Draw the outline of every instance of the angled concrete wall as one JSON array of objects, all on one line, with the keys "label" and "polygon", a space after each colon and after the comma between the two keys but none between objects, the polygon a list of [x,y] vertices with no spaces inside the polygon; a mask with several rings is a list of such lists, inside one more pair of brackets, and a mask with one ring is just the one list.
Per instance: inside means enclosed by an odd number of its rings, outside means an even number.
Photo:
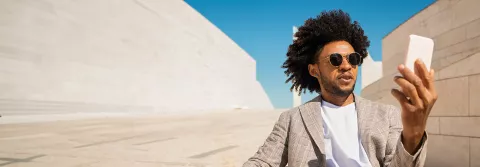
[{"label": "angled concrete wall", "polygon": [[480,27],[480,0],[439,0],[420,12],[393,31],[383,39],[383,78],[362,90],[362,95],[367,98],[399,106],[398,103],[390,93],[390,89],[397,86],[393,81],[396,70],[396,66],[401,63],[406,47],[408,35],[412,33],[429,37],[434,39],[435,43],[434,57],[432,63],[432,67],[436,72],[436,87],[439,94],[439,98],[430,116],[427,128],[430,135],[430,142],[428,146],[427,167],[448,167],[455,166],[476,167],[480,166],[480,65]]},{"label": "angled concrete wall", "polygon": [[0,113],[7,114],[105,111],[133,111],[182,112],[202,110],[230,109],[235,106],[263,109],[273,109],[272,104],[256,77],[255,60],[251,57],[222,32],[200,14],[183,1],[173,0],[116,0],[108,1],[86,0],[82,1],[30,0],[2,0],[0,6]]},{"label": "angled concrete wall", "polygon": [[362,89],[373,83],[381,78],[382,78],[382,62],[380,61],[374,61],[370,55],[369,55],[363,60],[363,64],[361,65],[362,71],[361,69],[362,76],[361,81]]}]

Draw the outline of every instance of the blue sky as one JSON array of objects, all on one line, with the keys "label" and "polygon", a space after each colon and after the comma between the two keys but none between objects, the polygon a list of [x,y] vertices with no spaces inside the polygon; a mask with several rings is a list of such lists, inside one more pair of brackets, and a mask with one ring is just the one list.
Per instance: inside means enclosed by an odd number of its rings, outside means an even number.
[{"label": "blue sky", "polygon": [[[321,11],[335,9],[341,9],[349,13],[353,20],[359,21],[371,43],[369,51],[373,59],[377,61],[381,59],[381,42],[382,38],[402,23],[418,12],[434,2],[434,0],[397,0],[393,1],[381,0],[332,0],[328,1],[324,0],[299,0],[295,1],[279,0],[187,0],[185,1],[220,29],[256,60],[257,64],[257,79],[262,85],[273,104],[275,108],[288,108],[292,106],[292,94],[289,89],[292,83],[285,83],[286,78],[281,67],[286,58],[286,52],[289,45],[292,41],[292,26],[301,26],[306,19],[317,16]],[[302,101],[308,101],[316,95],[310,93],[302,95]],[[358,80],[356,85],[355,92],[359,94],[361,86],[359,82],[361,77],[359,72]]]}]

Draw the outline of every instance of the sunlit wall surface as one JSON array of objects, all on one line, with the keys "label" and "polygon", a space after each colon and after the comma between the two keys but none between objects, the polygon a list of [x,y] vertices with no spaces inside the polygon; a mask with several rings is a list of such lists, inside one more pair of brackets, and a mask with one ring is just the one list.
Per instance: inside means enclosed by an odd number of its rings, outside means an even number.
[{"label": "sunlit wall surface", "polygon": [[361,71],[362,75],[361,79],[361,83],[362,89],[378,80],[382,77],[382,62],[380,61],[374,61],[370,55],[366,56],[368,57],[365,57],[361,66],[362,70]]},{"label": "sunlit wall surface", "polygon": [[366,98],[399,106],[398,103],[390,93],[390,89],[396,86],[392,80],[396,72],[396,66],[403,61],[408,42],[408,34],[416,34],[432,38],[436,41],[432,67],[436,72],[435,80],[439,98],[430,116],[427,129],[429,134],[427,166],[437,167],[448,166],[480,166],[480,65],[480,9],[480,0],[439,0],[417,14],[393,31],[383,39],[382,59],[383,63],[383,78],[363,89],[362,94]]},{"label": "sunlit wall surface", "polygon": [[71,1],[31,1],[1,0],[0,5],[0,111],[3,115],[35,113],[92,112],[187,112],[201,110],[210,110],[240,108],[263,109],[273,109],[271,102],[260,84],[256,79],[256,61],[251,57],[220,30],[183,1],[175,0],[125,0],[103,1],[93,0]]}]

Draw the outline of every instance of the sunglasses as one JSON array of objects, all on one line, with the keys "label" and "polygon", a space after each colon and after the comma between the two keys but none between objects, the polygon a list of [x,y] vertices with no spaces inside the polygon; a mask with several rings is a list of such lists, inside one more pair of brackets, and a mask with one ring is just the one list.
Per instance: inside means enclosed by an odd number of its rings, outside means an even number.
[{"label": "sunglasses", "polygon": [[347,55],[342,55],[338,53],[334,53],[324,59],[329,59],[329,61],[331,65],[336,67],[340,66],[343,62],[343,58],[345,57],[349,64],[353,66],[355,66],[361,64],[361,56],[359,53],[355,52],[354,52]]}]

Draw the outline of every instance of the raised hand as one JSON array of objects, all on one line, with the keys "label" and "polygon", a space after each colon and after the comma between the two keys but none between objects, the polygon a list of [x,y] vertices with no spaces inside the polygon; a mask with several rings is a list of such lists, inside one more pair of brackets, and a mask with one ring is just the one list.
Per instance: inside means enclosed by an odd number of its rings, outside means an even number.
[{"label": "raised hand", "polygon": [[392,94],[400,103],[402,110],[402,121],[403,125],[402,138],[402,142],[406,150],[411,154],[415,153],[418,146],[425,132],[428,117],[432,108],[438,97],[435,89],[434,80],[434,70],[427,71],[425,64],[420,60],[415,61],[415,73],[408,69],[403,65],[398,65],[398,70],[402,75],[404,77],[396,76],[394,79],[397,84],[401,87],[401,91],[396,89],[392,89]]}]

